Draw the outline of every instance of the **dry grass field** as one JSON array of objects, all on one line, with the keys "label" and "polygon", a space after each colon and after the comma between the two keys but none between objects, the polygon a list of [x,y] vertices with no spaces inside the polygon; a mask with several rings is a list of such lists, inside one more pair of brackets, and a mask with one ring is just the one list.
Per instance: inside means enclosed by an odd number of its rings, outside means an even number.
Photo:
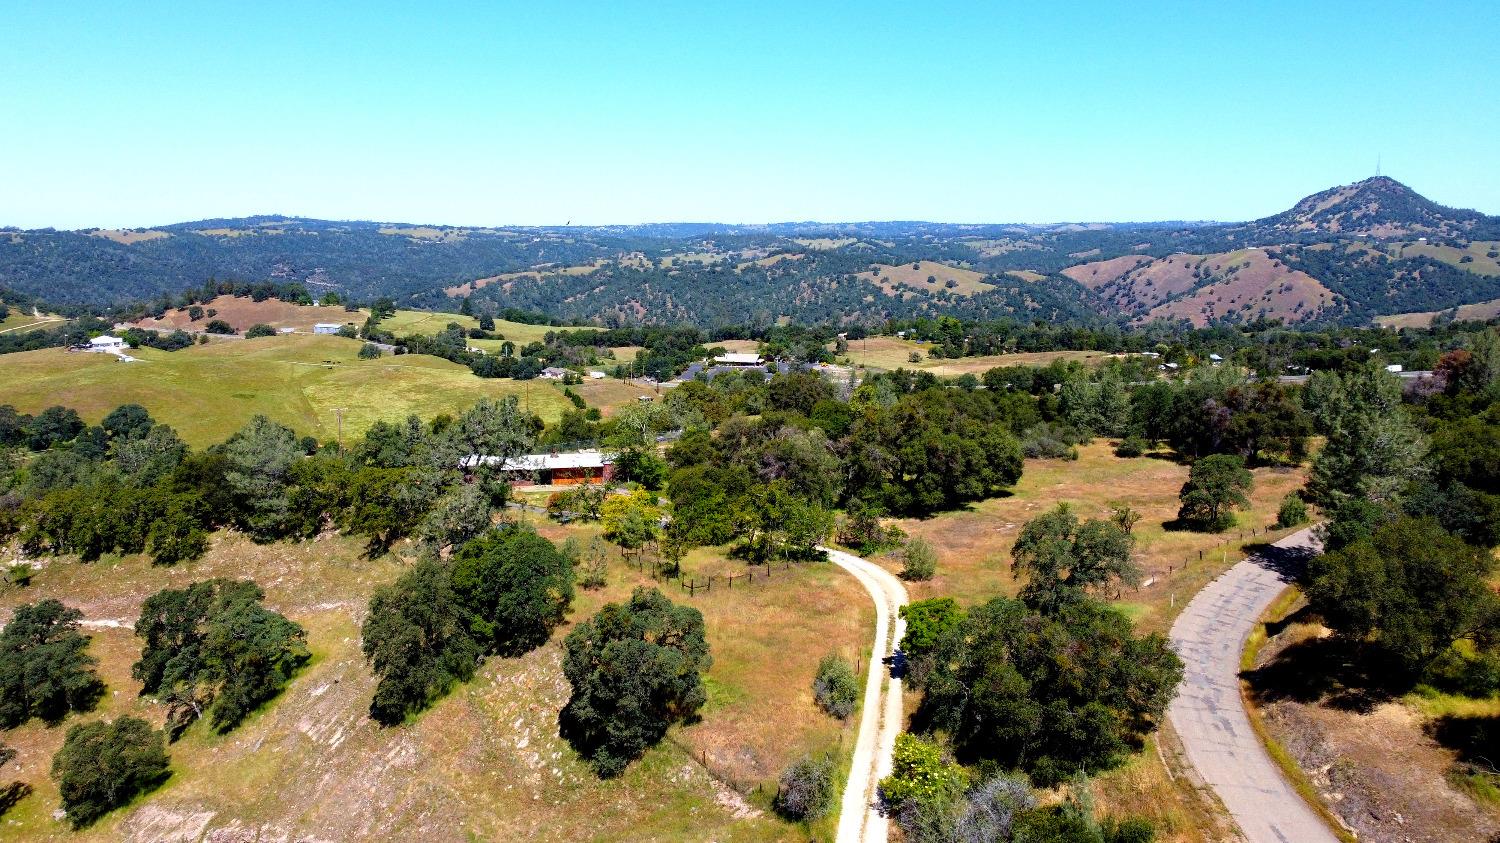
[{"label": "dry grass field", "polygon": [[[1076,360],[1089,364],[1096,364],[1108,358],[1109,353],[1093,351],[1067,351],[1022,353],[968,357],[953,359],[937,359],[926,356],[932,345],[888,336],[878,336],[860,340],[851,340],[845,356],[851,364],[877,370],[889,371],[899,368],[931,372],[941,377],[952,377],[970,373],[978,375],[994,367],[1023,365],[1044,366],[1056,360]],[[920,356],[920,362],[910,362],[910,355],[914,352]]]},{"label": "dry grass field", "polygon": [[[903,286],[933,293],[945,291],[964,296],[968,296],[994,289],[993,285],[982,282],[985,274],[971,270],[931,261],[919,261],[895,266],[877,263],[871,271],[860,273],[854,277],[879,285],[887,295],[897,295]],[[951,289],[946,285],[949,280],[955,284]]]},{"label": "dry grass field", "polygon": [[[1106,439],[1079,448],[1080,460],[1027,460],[1023,476],[1010,496],[979,502],[966,510],[924,519],[905,519],[895,522],[910,535],[927,539],[938,553],[937,575],[932,581],[907,584],[912,600],[949,595],[969,606],[999,595],[1014,595],[1021,585],[1011,573],[1010,549],[1025,522],[1062,502],[1069,502],[1081,518],[1108,517],[1114,504],[1127,504],[1143,516],[1135,528],[1137,561],[1150,584],[1138,590],[1127,589],[1117,603],[1144,631],[1166,632],[1179,609],[1204,585],[1246,554],[1246,548],[1291,531],[1269,532],[1281,497],[1304,482],[1302,470],[1256,468],[1251,510],[1238,514],[1238,527],[1220,535],[1166,530],[1165,523],[1175,518],[1179,491],[1187,476],[1187,468],[1163,457],[1117,458]],[[1180,765],[1166,766],[1175,738],[1165,729],[1124,767],[1095,778],[1095,791],[1102,808],[1152,817],[1163,830],[1163,840],[1184,843],[1219,839],[1221,819],[1213,798],[1182,775]],[[876,560],[893,571],[901,569],[898,558],[882,557]]]},{"label": "dry grass field", "polygon": [[1465,271],[1484,276],[1500,276],[1500,257],[1490,257],[1490,254],[1500,252],[1500,242],[1492,241],[1473,241],[1464,248],[1418,242],[1394,243],[1393,247],[1401,257],[1411,257],[1424,256],[1449,264]]},{"label": "dry grass field", "polygon": [[516,395],[543,419],[555,422],[568,402],[559,391],[540,383],[478,378],[463,366],[426,355],[388,355],[372,360],[359,360],[360,341],[338,337],[302,334],[245,340],[231,340],[169,352],[143,348],[131,352],[139,361],[125,364],[110,354],[71,353],[57,347],[8,355],[0,369],[0,397],[23,412],[35,413],[55,403],[73,407],[91,424],[122,403],[139,403],[196,448],[222,441],[260,413],[324,442],[338,435],[341,412],[345,439],[357,437],[377,420],[398,420],[413,412],[427,419],[440,413],[459,414],[480,398]]},{"label": "dry grass field", "polygon": [[[316,323],[329,323],[362,325],[368,316],[368,311],[346,312],[342,306],[325,307],[302,305],[273,298],[258,302],[247,296],[240,297],[223,295],[203,304],[205,315],[195,321],[190,318],[187,309],[181,308],[168,311],[160,318],[146,317],[133,324],[144,329],[167,331],[178,329],[202,332],[209,322],[216,319],[224,321],[240,333],[257,324],[266,324],[276,328],[289,327],[301,332],[311,332]],[[212,317],[206,314],[208,309],[217,311]]]},{"label": "dry grass field", "polygon": [[[477,676],[406,725],[382,729],[366,716],[374,682],[359,652],[359,628],[372,589],[395,578],[403,563],[395,556],[365,560],[359,542],[334,535],[296,544],[255,545],[237,533],[218,533],[205,559],[173,568],[153,567],[141,556],[86,564],[50,559],[28,589],[0,592],[0,617],[17,603],[55,596],[82,610],[107,693],[98,710],[50,728],[35,721],[4,736],[21,754],[5,771],[35,788],[4,820],[6,840],[197,840],[214,831],[214,840],[406,840],[806,841],[808,834],[768,813],[776,775],[796,757],[852,746],[852,729],[815,709],[809,689],[818,658],[831,650],[854,656],[873,622],[873,610],[860,586],[827,564],[802,567],[753,588],[697,595],[668,593],[703,610],[714,663],[706,678],[710,698],[698,722],[673,729],[666,740],[617,780],[599,780],[557,735],[557,715],[569,691],[560,667],[564,626],[549,644],[519,659],[489,658]],[[131,631],[142,601],[157,590],[212,576],[252,577],[267,590],[267,604],[305,626],[314,659],[282,694],[225,737],[197,724],[169,748],[174,776],[159,789],[78,834],[53,818],[58,793],[46,770],[70,723],[128,713],[162,723],[162,706],[141,697],[128,671],[140,648]],[[578,593],[570,624],[651,579],[615,557],[604,590]],[[541,526],[549,538],[586,537],[598,527]],[[736,565],[699,550],[687,565]],[[810,831],[822,838],[832,828],[826,821]]]},{"label": "dry grass field", "polygon": [[131,245],[136,243],[171,237],[170,232],[148,229],[139,230],[125,229],[96,229],[87,233],[92,236],[110,240],[125,245]]},{"label": "dry grass field", "polygon": [[[1424,328],[1430,326],[1434,317],[1449,313],[1449,311],[1427,311],[1375,317],[1375,322],[1384,327],[1393,328]],[[1451,313],[1455,320],[1460,321],[1478,320],[1484,321],[1500,317],[1500,298],[1487,301],[1464,305],[1452,309]]]}]

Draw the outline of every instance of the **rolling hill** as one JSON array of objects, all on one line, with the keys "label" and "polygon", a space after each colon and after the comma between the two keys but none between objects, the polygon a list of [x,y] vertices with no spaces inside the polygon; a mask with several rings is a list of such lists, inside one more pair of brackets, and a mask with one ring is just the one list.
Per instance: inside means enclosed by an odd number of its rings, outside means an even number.
[{"label": "rolling hill", "polygon": [[1446,310],[1500,297],[1500,218],[1437,204],[1389,177],[1377,177],[1310,195],[1280,214],[1245,223],[1164,222],[965,225],[917,222],[722,224],[677,223],[630,226],[472,228],[372,222],[335,222],[279,216],[207,220],[146,229],[73,231],[0,229],[0,286],[56,304],[103,306],[134,300],[162,301],[209,278],[302,283],[315,295],[336,290],[357,301],[391,295],[403,308],[452,309],[455,299],[467,298],[474,314],[518,308],[603,325],[696,323],[701,326],[763,325],[784,321],[877,325],[886,319],[944,315],[1083,323],[1185,320],[1199,325],[1270,318],[1292,323],[1366,323],[1378,316]]}]

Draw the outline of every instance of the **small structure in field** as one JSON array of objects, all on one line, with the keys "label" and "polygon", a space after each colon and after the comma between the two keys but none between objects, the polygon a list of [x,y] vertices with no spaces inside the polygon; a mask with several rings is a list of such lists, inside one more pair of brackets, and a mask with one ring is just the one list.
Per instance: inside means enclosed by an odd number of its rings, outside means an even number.
[{"label": "small structure in field", "polygon": [[[613,477],[613,454],[590,449],[572,452],[526,455],[506,460],[500,469],[513,485],[521,486],[538,485],[574,485],[607,482]],[[471,455],[462,461],[463,467],[470,468],[481,464],[493,467],[500,459],[492,456]]]},{"label": "small structure in field", "polygon": [[314,325],[314,334],[334,335],[338,333],[342,326],[337,323],[318,323]]},{"label": "small structure in field", "polygon": [[99,352],[116,353],[123,351],[128,345],[124,339],[110,335],[101,335],[90,340],[89,347],[91,351]]},{"label": "small structure in field", "polygon": [[553,380],[565,380],[569,373],[567,369],[556,367],[547,367],[537,376],[542,379]]}]

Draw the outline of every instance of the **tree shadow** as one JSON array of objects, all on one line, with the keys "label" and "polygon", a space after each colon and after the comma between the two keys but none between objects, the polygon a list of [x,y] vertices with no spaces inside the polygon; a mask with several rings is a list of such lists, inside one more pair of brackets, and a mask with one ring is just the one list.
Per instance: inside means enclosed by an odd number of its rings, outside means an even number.
[{"label": "tree shadow", "polygon": [[1312,549],[1305,547],[1282,547],[1267,543],[1255,543],[1244,546],[1246,550],[1260,566],[1278,573],[1284,582],[1294,582],[1301,578],[1306,569],[1307,563],[1317,554]]},{"label": "tree shadow", "polygon": [[0,818],[33,792],[32,786],[26,782],[14,781],[0,788]]},{"label": "tree shadow", "polygon": [[[1368,713],[1410,689],[1412,683],[1391,677],[1388,660],[1382,659],[1369,648],[1336,636],[1328,636],[1298,642],[1288,646],[1273,660],[1262,667],[1241,672],[1257,704],[1291,701],[1306,704],[1321,704],[1340,710]],[[1291,624],[1308,619],[1300,612],[1278,624],[1267,624],[1267,635],[1273,635]]]},{"label": "tree shadow", "polygon": [[1461,762],[1474,765],[1492,774],[1500,773],[1500,716],[1443,715],[1426,727],[1431,737],[1443,746],[1456,752]]}]

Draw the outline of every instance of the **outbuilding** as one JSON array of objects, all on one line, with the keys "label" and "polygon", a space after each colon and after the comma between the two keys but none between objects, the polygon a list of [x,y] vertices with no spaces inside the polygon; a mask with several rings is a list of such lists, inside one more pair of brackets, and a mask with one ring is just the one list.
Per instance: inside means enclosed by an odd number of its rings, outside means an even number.
[{"label": "outbuilding", "polygon": [[113,353],[125,349],[128,345],[124,339],[110,335],[101,335],[90,340],[90,349],[94,351],[107,352]]},{"label": "outbuilding", "polygon": [[343,325],[336,323],[318,323],[314,325],[314,333],[328,335],[337,334]]},{"label": "outbuilding", "polygon": [[713,360],[715,364],[723,366],[746,367],[752,367],[764,365],[764,361],[759,353],[743,353],[731,352],[716,356]]}]

